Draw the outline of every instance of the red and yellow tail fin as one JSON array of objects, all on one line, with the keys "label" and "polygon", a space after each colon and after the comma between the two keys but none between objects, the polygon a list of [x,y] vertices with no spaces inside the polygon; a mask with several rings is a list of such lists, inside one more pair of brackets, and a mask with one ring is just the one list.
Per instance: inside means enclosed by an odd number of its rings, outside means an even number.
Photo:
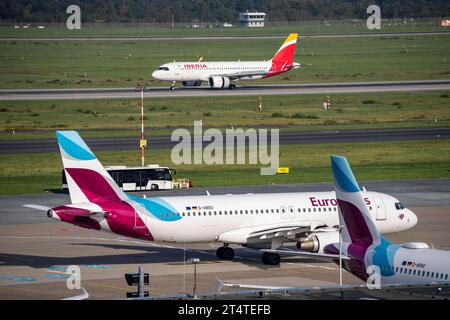
[{"label": "red and yellow tail fin", "polygon": [[287,66],[292,66],[293,64],[293,59],[295,52],[298,35],[297,33],[293,33],[289,35],[275,55],[271,60],[273,64]]}]

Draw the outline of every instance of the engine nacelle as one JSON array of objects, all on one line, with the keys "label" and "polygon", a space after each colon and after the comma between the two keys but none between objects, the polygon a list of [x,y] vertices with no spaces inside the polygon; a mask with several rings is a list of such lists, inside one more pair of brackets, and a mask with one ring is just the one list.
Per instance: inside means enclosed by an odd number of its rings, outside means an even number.
[{"label": "engine nacelle", "polygon": [[330,244],[339,242],[339,231],[330,231],[328,232],[321,232],[310,235],[306,240],[297,243],[297,248],[302,251],[306,251],[316,253],[323,253],[324,247]]},{"label": "engine nacelle", "polygon": [[232,83],[230,79],[228,77],[218,76],[213,76],[208,79],[208,81],[210,88],[217,89],[229,88]]},{"label": "engine nacelle", "polygon": [[185,86],[191,87],[196,86],[201,86],[201,83],[203,82],[199,81],[182,81],[182,85]]}]

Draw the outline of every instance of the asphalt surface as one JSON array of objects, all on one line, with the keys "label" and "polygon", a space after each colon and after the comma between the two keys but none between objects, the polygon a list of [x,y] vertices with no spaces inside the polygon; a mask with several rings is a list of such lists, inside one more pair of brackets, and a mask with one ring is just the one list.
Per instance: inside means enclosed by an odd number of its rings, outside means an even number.
[{"label": "asphalt surface", "polygon": [[[357,142],[382,141],[436,139],[445,139],[450,138],[450,128],[414,128],[392,129],[358,130],[330,131],[308,132],[285,131],[279,132],[279,141],[280,145],[299,144]],[[0,154],[34,153],[43,152],[56,152],[59,150],[57,144],[56,139],[47,139],[43,140],[20,140],[0,141]],[[86,142],[94,152],[101,151],[134,150],[139,144],[139,138],[106,138],[102,139],[85,139]],[[171,148],[176,145],[179,141],[171,141],[170,135],[148,138],[148,150],[156,149]],[[225,146],[225,135],[222,142]],[[204,142],[203,145],[209,144],[209,142]],[[267,141],[271,141],[269,137]]]},{"label": "asphalt surface", "polygon": [[[441,80],[401,81],[367,82],[330,83],[310,84],[292,84],[286,85],[282,84],[260,85],[239,85],[236,90],[225,89],[221,90],[211,89],[205,86],[188,88],[184,87],[177,88],[174,90],[169,90],[169,84],[165,87],[149,87],[144,94],[145,98],[180,97],[225,96],[281,95],[302,94],[362,93],[395,92],[412,92],[442,90],[450,90],[450,79],[443,79]],[[19,100],[62,100],[85,99],[104,99],[135,98],[139,96],[139,92],[136,92],[134,88],[84,88],[82,89],[20,89],[0,90],[0,101]]]},{"label": "asphalt surface", "polygon": [[[66,286],[67,275],[64,270],[70,265],[78,265],[81,271],[81,284],[90,295],[90,299],[123,299],[127,293],[136,289],[125,285],[124,273],[135,273],[140,265],[150,274],[150,285],[146,287],[151,297],[165,299],[169,296],[182,296],[191,295],[194,284],[194,270],[188,259],[199,258],[200,262],[197,266],[197,291],[199,295],[209,297],[217,290],[217,277],[227,283],[244,283],[258,285],[303,288],[314,288],[308,292],[301,289],[286,296],[278,294],[264,295],[268,299],[335,299],[341,296],[332,289],[318,290],[338,286],[338,268],[336,264],[323,260],[299,257],[284,258],[279,266],[262,265],[260,253],[254,250],[233,246],[237,254],[233,261],[218,261],[215,252],[220,243],[160,243],[136,240],[98,231],[84,229],[60,222],[47,219],[44,212],[23,208],[22,204],[29,201],[44,204],[60,204],[68,201],[68,195],[50,194],[10,197],[1,197],[0,222],[0,299],[61,299],[79,294],[79,290],[68,290]],[[450,202],[449,192],[450,179],[442,180],[387,181],[365,182],[361,183],[369,190],[386,191],[399,196],[406,205],[417,214],[419,221],[416,227],[407,231],[386,236],[388,240],[398,243],[422,241],[441,249],[450,250],[450,238],[448,233]],[[369,291],[363,288],[346,290],[345,299],[435,299],[449,297],[446,290],[439,292],[436,287],[409,287],[382,291]],[[261,186],[211,188],[210,193],[253,191],[258,192],[330,190],[332,184],[311,184],[303,185]],[[215,298],[255,299],[255,293],[241,293],[237,296],[231,292]],[[347,272],[343,272],[343,285],[362,285],[361,281]],[[196,194],[205,190],[193,189],[170,191],[174,193]],[[237,291],[233,288],[224,288],[224,291]]]},{"label": "asphalt surface", "polygon": [[[47,193],[38,195],[0,197],[0,295],[0,299],[60,299],[80,294],[79,290],[67,290],[65,269],[70,265],[79,265],[81,272],[81,284],[90,295],[90,299],[124,299],[127,293],[136,289],[127,286],[124,279],[124,273],[135,273],[140,265],[150,274],[150,285],[146,288],[152,297],[164,299],[175,295],[182,296],[191,295],[194,282],[194,270],[188,259],[199,258],[200,262],[197,266],[197,292],[202,296],[211,297],[217,289],[217,277],[227,283],[245,283],[259,285],[302,288],[316,288],[308,291],[289,292],[287,296],[280,294],[264,295],[265,299],[333,299],[341,297],[334,289],[317,290],[317,287],[324,288],[336,287],[338,282],[338,267],[333,263],[323,260],[300,257],[283,258],[281,266],[267,266],[262,264],[260,254],[254,250],[234,246],[237,255],[233,261],[218,261],[215,252],[220,244],[214,243],[193,244],[148,242],[81,228],[46,218],[45,212],[24,208],[21,204],[32,203],[46,205],[55,205],[69,202],[68,195]],[[407,231],[387,236],[388,240],[398,243],[422,241],[441,249],[450,250],[450,238],[448,233],[450,202],[450,179],[432,180],[390,181],[369,181],[360,183],[370,190],[386,192],[396,196],[418,215],[419,221],[416,227]],[[380,291],[369,291],[363,288],[345,290],[345,299],[436,299],[448,297],[448,291],[445,287],[440,293],[436,287],[406,287]],[[312,184],[228,187],[208,188],[211,194],[255,192],[291,192],[314,190],[331,190],[331,183]],[[153,192],[147,195],[205,194],[204,188]],[[361,281],[347,272],[343,272],[344,286],[362,285]],[[256,294],[240,293],[238,297],[231,292],[213,299],[235,298],[240,299],[254,299]],[[225,287],[224,291],[235,289]]]}]

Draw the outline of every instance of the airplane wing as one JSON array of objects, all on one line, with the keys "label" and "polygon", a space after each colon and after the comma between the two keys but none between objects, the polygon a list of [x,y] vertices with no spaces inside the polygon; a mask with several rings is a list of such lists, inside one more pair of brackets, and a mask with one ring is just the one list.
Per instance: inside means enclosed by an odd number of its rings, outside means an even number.
[{"label": "airplane wing", "polygon": [[241,71],[243,72],[238,72],[227,74],[222,74],[219,76],[224,76],[229,78],[232,80],[237,80],[241,78],[250,77],[262,77],[272,72],[266,71]]},{"label": "airplane wing", "polygon": [[326,227],[325,223],[321,221],[308,221],[301,223],[295,222],[297,223],[288,222],[281,224],[276,224],[254,227],[246,227],[229,231],[224,233],[219,236],[218,241],[226,243],[247,243],[253,240],[272,240],[278,238],[282,239],[285,241],[295,241],[298,237],[303,237],[306,232],[310,232],[319,227]]},{"label": "airplane wing", "polygon": [[[339,259],[339,255],[331,254],[318,253],[314,253],[302,251],[293,250],[281,249],[274,250],[268,249],[262,249],[261,252],[276,253],[280,254],[281,255],[302,256],[318,258],[326,259],[331,260]],[[345,255],[341,255],[342,260],[350,260],[350,258],[349,257]]]}]

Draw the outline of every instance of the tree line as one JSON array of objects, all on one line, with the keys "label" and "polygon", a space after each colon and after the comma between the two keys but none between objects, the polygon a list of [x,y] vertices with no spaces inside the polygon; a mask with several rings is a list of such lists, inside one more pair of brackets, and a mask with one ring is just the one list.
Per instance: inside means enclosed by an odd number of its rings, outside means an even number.
[{"label": "tree line", "polygon": [[77,0],[1,0],[0,5],[0,21],[5,22],[64,22],[67,18],[66,8],[70,5],[75,4],[81,8],[82,22],[107,22],[111,23],[120,22],[176,23],[193,22],[229,22],[233,23],[237,21],[239,13],[247,10],[252,11],[261,11],[267,14],[266,21],[290,21],[332,19],[363,19],[367,17],[366,9],[368,5],[375,4],[380,6],[383,18],[417,18],[450,16],[450,1],[446,0],[287,0]]}]

